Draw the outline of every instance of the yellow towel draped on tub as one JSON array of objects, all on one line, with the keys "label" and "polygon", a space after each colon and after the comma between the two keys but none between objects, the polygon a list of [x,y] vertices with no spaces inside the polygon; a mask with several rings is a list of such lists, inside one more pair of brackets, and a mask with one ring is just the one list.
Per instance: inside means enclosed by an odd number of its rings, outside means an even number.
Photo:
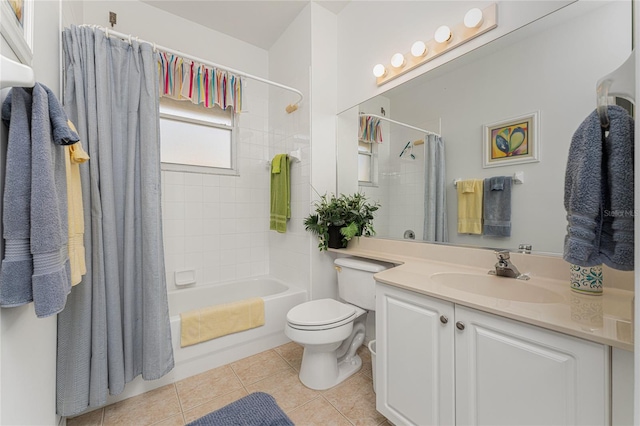
[{"label": "yellow towel draped on tub", "polygon": [[483,179],[470,179],[457,182],[456,186],[458,198],[458,233],[477,234],[482,234],[483,189]]},{"label": "yellow towel draped on tub", "polygon": [[181,314],[181,347],[192,345],[226,335],[262,326],[265,322],[264,313],[264,300],[258,297],[240,301],[194,310]]}]

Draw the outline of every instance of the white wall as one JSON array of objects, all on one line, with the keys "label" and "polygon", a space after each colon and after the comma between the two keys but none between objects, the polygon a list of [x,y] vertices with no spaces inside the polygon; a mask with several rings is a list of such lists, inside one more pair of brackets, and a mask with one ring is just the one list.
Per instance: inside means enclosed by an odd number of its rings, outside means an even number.
[{"label": "white wall", "polygon": [[287,114],[284,107],[298,99],[296,95],[278,88],[271,89],[269,107],[270,143],[269,158],[279,153],[289,153],[293,150],[300,149],[302,156],[302,162],[291,164],[291,217],[287,225],[287,232],[283,234],[273,231],[269,232],[270,273],[279,279],[310,291],[310,234],[305,231],[302,221],[309,211],[310,195],[310,175],[311,153],[310,130],[311,100],[310,88],[311,40],[310,22],[311,18],[311,6],[306,6],[269,50],[269,79],[299,89],[304,95],[304,99],[295,112]]},{"label": "white wall", "polygon": [[[0,309],[0,424],[41,425],[53,425],[58,423],[59,418],[55,413],[56,331],[56,316],[38,320],[32,304],[24,306]],[[35,73],[37,81],[46,85],[55,93],[59,95],[59,59],[58,37],[60,6],[59,1],[37,1],[34,10],[35,15],[33,57],[32,67]],[[4,158],[6,151],[7,134],[5,125],[0,125],[0,140],[2,145],[0,163],[4,164]],[[3,38],[0,51],[5,56],[16,59]],[[3,90],[0,100],[4,101],[7,91]]]},{"label": "white wall", "polygon": [[[610,2],[580,16],[574,14],[585,13],[575,4],[565,10],[574,9],[571,19],[526,37],[519,42],[502,49],[392,98],[392,117],[419,126],[441,118],[446,150],[446,174],[450,183],[455,178],[479,178],[525,172],[525,184],[512,186],[512,238],[494,238],[456,233],[457,199],[454,185],[447,185],[449,235],[451,243],[490,247],[516,247],[521,243],[532,243],[534,250],[561,253],[566,224],[564,205],[564,174],[571,137],[584,118],[595,109],[595,88],[597,80],[622,63],[628,56],[631,48],[629,35],[631,31],[630,2]],[[539,136],[541,162],[482,169],[482,125],[533,112],[540,111]]]},{"label": "white wall", "polygon": [[389,64],[391,56],[396,52],[407,53],[413,42],[420,39],[429,40],[438,26],[445,24],[452,26],[462,22],[465,12],[472,7],[484,7],[494,2],[488,1],[413,1],[398,2],[388,1],[351,1],[338,16],[338,111],[342,111],[413,78],[503,35],[525,24],[565,5],[571,1],[498,1],[498,27],[491,31],[463,45],[458,47],[386,84],[378,87],[372,74],[373,66],[378,63]]},{"label": "white wall", "polygon": [[208,59],[217,63],[263,77],[267,77],[268,71],[268,56],[265,50],[222,33],[215,31],[173,15],[137,0],[92,0],[84,2],[83,24],[95,24],[111,28],[108,22],[109,11],[117,12],[117,23],[112,29],[116,31],[139,37],[173,49],[180,50],[195,56]]},{"label": "white wall", "polygon": [[[311,200],[317,200],[323,193],[336,193],[336,115],[338,67],[336,54],[337,38],[337,20],[335,15],[312,1],[311,6],[311,50],[312,54],[311,67],[311,133],[312,137],[311,174]],[[311,241],[312,287],[311,295],[313,299],[337,297],[337,277],[333,267],[334,256],[317,250],[317,241],[315,237]]]}]

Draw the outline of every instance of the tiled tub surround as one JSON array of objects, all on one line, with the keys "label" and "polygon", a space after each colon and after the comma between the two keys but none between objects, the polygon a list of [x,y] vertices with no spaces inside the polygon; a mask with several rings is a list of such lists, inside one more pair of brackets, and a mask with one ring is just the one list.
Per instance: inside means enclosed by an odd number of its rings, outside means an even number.
[{"label": "tiled tub surround", "polygon": [[[195,270],[197,285],[214,285],[234,280],[266,275],[271,275],[286,282],[297,282],[303,289],[308,287],[309,262],[303,262],[309,255],[309,236],[302,225],[302,218],[308,214],[310,196],[309,185],[310,180],[309,165],[310,145],[308,124],[299,112],[288,114],[283,110],[270,112],[268,107],[269,95],[253,86],[245,99],[245,111],[237,116],[237,175],[226,175],[162,170],[162,193],[163,227],[167,283],[168,291],[176,289],[174,273],[181,270]],[[301,149],[302,161],[291,164],[291,202],[292,214],[286,234],[274,236],[275,231],[269,231],[270,191],[270,173],[269,162],[275,154],[291,152],[296,149]],[[279,261],[283,258],[297,260],[293,262]]]},{"label": "tiled tub surround", "polygon": [[346,249],[332,251],[346,255],[375,259],[394,263],[400,266],[375,274],[377,281],[480,310],[628,351],[633,351],[633,305],[634,301],[633,282],[633,272],[624,272],[604,268],[604,291],[602,296],[580,295],[570,290],[569,277],[569,264],[559,257],[512,253],[511,260],[522,273],[527,273],[533,278],[529,281],[521,281],[510,278],[496,278],[504,281],[505,286],[514,283],[528,285],[551,291],[559,296],[558,303],[531,303],[508,300],[470,293],[437,283],[430,277],[436,273],[451,272],[484,275],[496,264],[496,258],[492,250],[366,238],[355,238]]}]

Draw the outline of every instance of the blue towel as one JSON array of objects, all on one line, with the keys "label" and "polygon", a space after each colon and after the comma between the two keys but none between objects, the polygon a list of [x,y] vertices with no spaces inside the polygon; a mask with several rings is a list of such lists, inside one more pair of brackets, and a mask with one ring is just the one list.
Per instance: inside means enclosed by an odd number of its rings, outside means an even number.
[{"label": "blue towel", "polygon": [[224,407],[190,423],[186,426],[228,426],[233,425],[256,426],[293,426],[294,424],[279,407],[272,396],[261,392],[254,392]]},{"label": "blue towel", "polygon": [[483,234],[486,236],[499,237],[509,237],[511,233],[511,177],[507,176],[498,176],[484,179],[483,221]]},{"label": "blue towel", "polygon": [[565,178],[565,189],[564,200],[568,223],[564,247],[564,260],[583,267],[595,266],[604,263],[615,269],[626,270],[633,270],[634,266],[633,234],[634,222],[634,172],[633,167],[634,149],[633,145],[634,121],[623,108],[616,106],[608,106],[610,125],[608,134],[602,129],[597,111],[593,111],[580,125],[572,137]]},{"label": "blue towel", "polygon": [[30,125],[31,97],[24,89],[12,89],[3,104],[2,113],[2,120],[9,128],[5,177],[5,187],[3,197],[3,235],[5,242],[4,258],[0,268],[0,306],[5,307],[19,306],[28,303],[33,300],[31,282],[33,264],[30,248],[30,227],[29,223],[31,188],[31,144]]},{"label": "blue towel", "polygon": [[619,270],[634,270],[634,129],[634,120],[622,107],[613,106],[608,108],[608,114],[610,121],[609,132],[605,139],[603,157],[604,175],[603,206],[604,206],[600,250],[602,263]]},{"label": "blue towel", "polygon": [[9,138],[7,152],[6,182],[3,201],[5,208],[3,214],[4,236],[6,243],[5,257],[0,268],[0,306],[6,307],[17,306],[33,301],[37,317],[45,317],[59,313],[64,308],[71,286],[68,253],[68,236],[65,152],[61,145],[77,142],[80,137],[68,127],[66,114],[53,94],[46,86],[36,83],[31,93],[24,88],[13,88],[2,106],[2,120],[9,125]]}]

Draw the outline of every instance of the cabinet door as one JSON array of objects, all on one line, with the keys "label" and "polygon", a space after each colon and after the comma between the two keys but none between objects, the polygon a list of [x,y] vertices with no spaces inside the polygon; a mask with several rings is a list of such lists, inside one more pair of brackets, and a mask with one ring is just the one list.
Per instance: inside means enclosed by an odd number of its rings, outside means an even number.
[{"label": "cabinet door", "polygon": [[456,330],[455,334],[456,356],[456,417],[458,425],[608,425],[607,393],[608,389],[608,347],[460,306],[455,306]]},{"label": "cabinet door", "polygon": [[451,425],[455,423],[454,366],[453,304],[384,285],[376,284],[376,317],[377,359],[376,364],[377,410],[395,424],[402,425]]}]

